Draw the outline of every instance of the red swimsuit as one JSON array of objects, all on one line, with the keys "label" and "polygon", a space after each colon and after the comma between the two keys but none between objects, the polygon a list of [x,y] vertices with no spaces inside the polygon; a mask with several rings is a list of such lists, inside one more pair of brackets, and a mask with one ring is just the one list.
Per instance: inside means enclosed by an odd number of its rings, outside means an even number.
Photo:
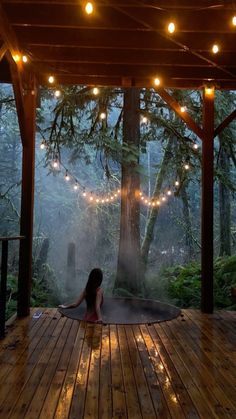
[{"label": "red swimsuit", "polygon": [[[84,317],[85,322],[86,321],[95,322],[99,319],[98,318],[95,307],[93,308],[91,309],[93,310],[88,311],[87,309]],[[103,301],[103,296],[102,294],[102,299],[100,307],[101,305],[102,307]],[[99,286],[96,291],[97,293],[100,289],[100,288]]]}]

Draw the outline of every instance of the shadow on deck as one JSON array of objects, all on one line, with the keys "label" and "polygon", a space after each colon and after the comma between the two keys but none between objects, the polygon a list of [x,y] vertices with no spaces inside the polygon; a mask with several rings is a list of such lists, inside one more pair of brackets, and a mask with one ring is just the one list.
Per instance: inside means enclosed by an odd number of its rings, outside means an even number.
[{"label": "shadow on deck", "polygon": [[33,310],[30,317],[16,321],[9,327],[6,338],[0,342],[0,418],[48,418],[77,418],[109,418],[175,418],[236,418],[236,312],[217,312],[212,315],[203,314],[196,310],[182,310],[183,315],[174,320],[152,325],[109,325],[105,326],[89,324],[64,317],[55,309],[40,309],[43,313],[38,319],[33,318]]}]

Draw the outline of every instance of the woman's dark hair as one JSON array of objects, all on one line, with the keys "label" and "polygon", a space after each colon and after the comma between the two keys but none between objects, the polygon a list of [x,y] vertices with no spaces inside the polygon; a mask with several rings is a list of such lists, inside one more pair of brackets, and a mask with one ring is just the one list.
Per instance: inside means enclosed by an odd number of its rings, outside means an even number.
[{"label": "woman's dark hair", "polygon": [[96,299],[96,293],[97,289],[101,284],[103,279],[103,275],[102,270],[98,268],[94,268],[90,273],[88,279],[85,290],[86,294],[85,299],[86,299],[87,307],[90,308],[94,307]]}]

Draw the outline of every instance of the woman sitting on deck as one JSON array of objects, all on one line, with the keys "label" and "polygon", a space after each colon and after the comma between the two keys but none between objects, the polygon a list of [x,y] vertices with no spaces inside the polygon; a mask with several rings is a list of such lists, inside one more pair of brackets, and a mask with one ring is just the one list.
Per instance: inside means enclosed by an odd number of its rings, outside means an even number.
[{"label": "woman sitting on deck", "polygon": [[101,306],[103,302],[103,291],[100,286],[103,279],[103,274],[100,268],[95,268],[90,272],[86,286],[82,293],[80,295],[77,301],[73,303],[65,305],[65,304],[57,306],[60,308],[66,309],[67,308],[73,308],[77,307],[81,304],[84,299],[86,300],[87,308],[84,318],[84,320],[91,322],[100,323],[102,322],[101,310]]}]

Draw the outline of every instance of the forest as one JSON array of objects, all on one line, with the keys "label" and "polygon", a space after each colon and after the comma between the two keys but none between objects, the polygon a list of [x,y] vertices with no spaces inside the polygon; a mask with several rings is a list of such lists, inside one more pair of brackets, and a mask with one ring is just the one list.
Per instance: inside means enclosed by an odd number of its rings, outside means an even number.
[{"label": "forest", "polygon": [[[38,95],[35,170],[35,208],[34,221],[32,306],[55,306],[62,301],[71,300],[85,285],[89,271],[94,267],[99,267],[103,270],[105,295],[132,296],[170,302],[180,307],[200,307],[201,270],[200,266],[201,248],[200,232],[201,218],[201,142],[187,127],[183,121],[166,105],[154,89],[93,88],[85,86],[62,87],[58,89],[41,88]],[[236,286],[236,153],[236,124],[234,120],[215,140],[214,169],[214,300],[216,308],[236,309],[236,302],[231,293],[231,288]],[[14,98],[11,85],[1,84],[0,92],[0,236],[19,235],[21,188],[21,168],[22,150]],[[202,95],[198,90],[171,90],[170,92],[182,105],[181,112],[188,112],[197,123],[201,124]],[[8,269],[7,316],[15,311],[17,297],[18,243],[11,243]],[[215,121],[217,126],[236,107],[236,93],[229,91],[216,91]]]}]

